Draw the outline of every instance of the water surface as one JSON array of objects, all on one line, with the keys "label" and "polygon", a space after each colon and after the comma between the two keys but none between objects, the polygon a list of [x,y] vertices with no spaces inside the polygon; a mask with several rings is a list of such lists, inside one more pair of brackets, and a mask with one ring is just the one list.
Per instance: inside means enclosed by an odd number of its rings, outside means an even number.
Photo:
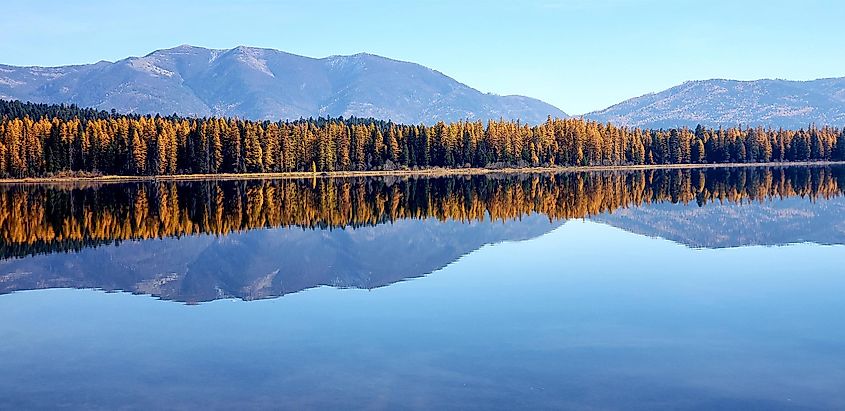
[{"label": "water surface", "polygon": [[135,184],[80,187],[11,186],[0,189],[0,336],[0,408],[172,408],[534,409],[833,409],[845,407],[845,280],[840,269],[845,258],[845,170],[834,168],[733,169],[425,179],[363,179]]}]

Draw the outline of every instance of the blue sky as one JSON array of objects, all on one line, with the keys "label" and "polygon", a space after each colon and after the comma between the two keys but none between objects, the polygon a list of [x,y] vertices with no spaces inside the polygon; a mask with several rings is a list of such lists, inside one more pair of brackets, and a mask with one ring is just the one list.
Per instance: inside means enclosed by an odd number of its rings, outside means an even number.
[{"label": "blue sky", "polygon": [[841,0],[768,1],[602,0],[445,1],[437,0],[411,2],[343,1],[170,1],[150,0],[130,2],[94,0],[79,2],[51,1],[5,3],[0,18],[0,63],[23,65],[57,65],[112,60],[183,44],[223,48],[245,45],[275,48],[312,57],[367,52],[424,64],[485,92],[526,95],[543,99],[574,115],[693,79],[722,78],[746,79],[781,78],[800,80],[845,76],[845,6]]}]

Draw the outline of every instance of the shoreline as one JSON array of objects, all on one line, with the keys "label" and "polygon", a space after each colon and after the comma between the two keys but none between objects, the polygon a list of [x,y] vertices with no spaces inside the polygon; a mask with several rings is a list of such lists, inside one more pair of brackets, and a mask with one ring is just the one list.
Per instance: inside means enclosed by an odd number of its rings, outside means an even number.
[{"label": "shoreline", "polygon": [[393,177],[431,177],[512,174],[552,174],[586,172],[663,170],[680,169],[744,168],[757,167],[795,167],[818,166],[845,165],[845,161],[806,161],[800,162],[733,163],[681,164],[646,165],[588,166],[523,167],[489,168],[432,168],[416,170],[388,170],[313,172],[274,172],[252,173],[194,174],[161,175],[153,176],[132,176],[126,175],[82,176],[10,178],[0,178],[0,185],[83,183],[115,183],[191,181],[252,180],[300,179],[311,178]]}]

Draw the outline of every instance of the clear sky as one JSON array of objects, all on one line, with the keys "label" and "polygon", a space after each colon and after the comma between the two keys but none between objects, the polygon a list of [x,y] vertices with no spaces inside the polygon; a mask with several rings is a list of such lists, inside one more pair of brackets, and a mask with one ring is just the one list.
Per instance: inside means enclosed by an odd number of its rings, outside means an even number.
[{"label": "clear sky", "polygon": [[63,1],[7,1],[0,13],[0,63],[19,65],[58,65],[119,59],[181,44],[220,48],[244,45],[274,48],[313,57],[367,52],[426,65],[482,91],[503,94],[521,94],[543,99],[574,115],[606,107],[624,99],[667,88],[687,80],[714,78],[754,79],[763,78],[809,79],[845,76],[845,4],[842,0],[764,1],[721,0],[699,1],[675,0],[638,0],[406,1],[337,0],[327,1],[177,1],[149,0],[125,2],[115,0]]}]

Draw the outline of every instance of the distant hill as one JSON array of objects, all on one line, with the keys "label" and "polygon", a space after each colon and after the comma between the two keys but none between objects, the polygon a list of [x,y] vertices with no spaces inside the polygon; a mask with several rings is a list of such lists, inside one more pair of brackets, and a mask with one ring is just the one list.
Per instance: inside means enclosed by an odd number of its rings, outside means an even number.
[{"label": "distant hill", "polygon": [[74,103],[80,106],[129,113],[153,113],[198,116],[232,116],[262,120],[295,119],[321,116],[372,117],[404,123],[489,119],[518,119],[530,123],[542,123],[548,116],[561,117],[567,116],[560,109],[536,99],[520,96],[501,96],[482,93],[441,73],[417,64],[366,54],[327,57],[319,59],[300,56],[270,49],[243,47],[220,50],[183,45],[175,48],[155,51],[143,57],[131,57],[115,62],[102,61],[94,64],[56,67],[23,67],[0,65],[0,98],[49,103]]},{"label": "distant hill", "polygon": [[585,114],[586,118],[622,125],[655,128],[666,128],[682,126],[694,127],[698,124],[714,127],[743,125],[791,128],[806,128],[809,124],[845,126],[845,77],[809,81],[764,80],[750,81],[720,80],[690,81],[663,91],[630,99],[603,110]]}]

